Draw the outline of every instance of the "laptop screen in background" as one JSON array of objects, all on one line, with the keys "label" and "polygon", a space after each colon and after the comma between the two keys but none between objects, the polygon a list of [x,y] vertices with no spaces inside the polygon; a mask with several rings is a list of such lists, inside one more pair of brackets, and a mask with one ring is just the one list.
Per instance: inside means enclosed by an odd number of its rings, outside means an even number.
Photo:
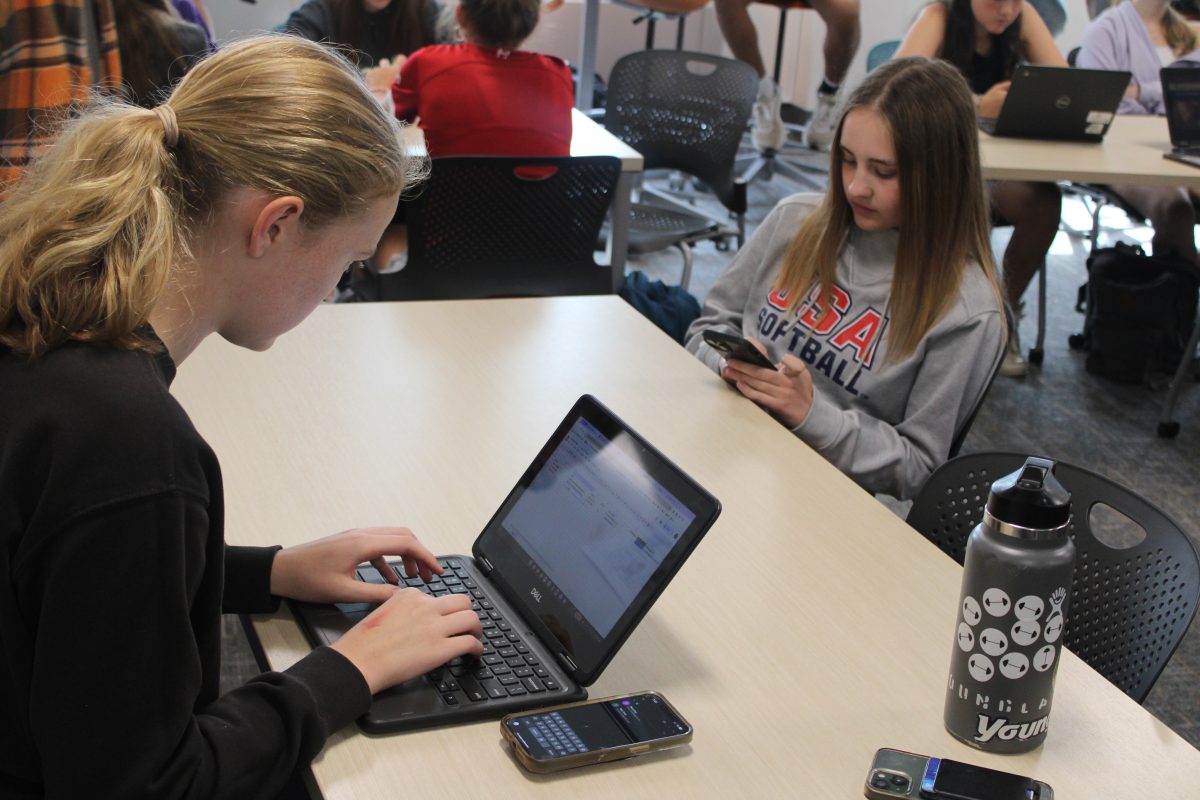
[{"label": "laptop screen in background", "polygon": [[647,472],[640,461],[614,444],[587,419],[578,418],[534,479],[500,523],[531,557],[546,584],[581,615],[600,638],[607,636],[697,516]]},{"label": "laptop screen in background", "polygon": [[1200,69],[1178,69],[1163,70],[1163,78],[1166,85],[1167,112],[1172,141],[1176,146],[1200,144]]}]

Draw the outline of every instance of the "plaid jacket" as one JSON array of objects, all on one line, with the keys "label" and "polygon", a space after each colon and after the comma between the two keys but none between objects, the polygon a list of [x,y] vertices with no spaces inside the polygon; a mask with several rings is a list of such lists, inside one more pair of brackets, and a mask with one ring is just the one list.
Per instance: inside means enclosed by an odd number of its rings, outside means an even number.
[{"label": "plaid jacket", "polygon": [[82,2],[92,2],[100,40],[100,85],[116,88],[120,85],[120,69],[116,30],[110,0],[0,0],[0,199],[30,159],[52,139],[47,125],[62,119],[67,108],[86,101],[91,83],[82,22]]}]

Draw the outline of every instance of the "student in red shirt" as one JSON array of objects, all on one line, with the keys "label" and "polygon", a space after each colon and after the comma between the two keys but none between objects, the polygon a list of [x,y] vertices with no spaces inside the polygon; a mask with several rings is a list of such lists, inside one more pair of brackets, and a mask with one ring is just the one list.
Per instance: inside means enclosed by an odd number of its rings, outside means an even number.
[{"label": "student in red shirt", "polygon": [[518,49],[535,28],[539,18],[540,0],[460,0],[455,16],[465,41],[460,44],[427,46],[414,53],[406,60],[392,89],[396,116],[403,121],[418,121],[425,134],[427,151],[432,158],[461,155],[512,155],[569,156],[574,88],[570,71],[561,59]]}]

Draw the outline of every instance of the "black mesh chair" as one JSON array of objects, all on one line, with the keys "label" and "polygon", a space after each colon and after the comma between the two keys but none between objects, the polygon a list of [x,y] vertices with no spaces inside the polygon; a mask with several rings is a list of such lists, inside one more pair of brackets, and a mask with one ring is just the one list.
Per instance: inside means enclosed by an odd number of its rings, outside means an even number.
[{"label": "black mesh chair", "polygon": [[371,299],[390,300],[462,299],[500,296],[601,294],[614,292],[611,268],[596,265],[592,254],[620,172],[620,160],[610,156],[587,157],[452,157],[433,159],[430,178],[409,203],[406,215],[408,230],[408,258],[403,270],[375,276]]},{"label": "black mesh chair", "polygon": [[[1187,630],[1200,600],[1200,556],[1187,534],[1161,510],[1123,486],[1087,470],[1058,461],[1055,475],[1072,496],[1074,516],[1068,529],[1078,548],[1065,642],[1072,651],[1136,701],[1143,702]],[[933,473],[922,488],[907,517],[907,523],[957,561],[963,564],[967,537],[982,516],[992,482],[1022,466],[1026,456],[1012,453],[980,453],[961,456],[947,462]],[[1132,519],[1145,531],[1145,538],[1131,547],[1117,549],[1096,538],[1091,511],[1102,503]]]},{"label": "black mesh chair", "polygon": [[685,258],[682,284],[686,289],[691,271],[691,242],[735,236],[740,247],[745,237],[746,186],[735,175],[734,160],[757,90],[757,77],[753,69],[742,62],[701,53],[665,50],[645,50],[626,55],[614,65],[609,81],[605,128],[643,155],[645,169],[677,170],[701,181],[736,218],[736,228],[729,228],[668,197],[643,189],[641,201],[633,205],[629,248],[632,253],[651,252],[677,246]]}]

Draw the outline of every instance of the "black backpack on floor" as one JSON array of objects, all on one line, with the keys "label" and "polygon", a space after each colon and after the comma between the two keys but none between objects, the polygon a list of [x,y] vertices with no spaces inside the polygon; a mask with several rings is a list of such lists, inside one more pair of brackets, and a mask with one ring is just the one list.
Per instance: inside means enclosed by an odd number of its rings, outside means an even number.
[{"label": "black backpack on floor", "polygon": [[1173,372],[1178,365],[1195,320],[1200,282],[1194,265],[1178,257],[1148,257],[1140,247],[1119,242],[1114,247],[1097,249],[1087,260],[1088,282],[1080,291],[1078,310],[1087,305],[1083,334],[1070,336],[1071,348],[1087,350],[1086,368],[1088,372],[1126,383],[1150,383],[1155,375]]}]

